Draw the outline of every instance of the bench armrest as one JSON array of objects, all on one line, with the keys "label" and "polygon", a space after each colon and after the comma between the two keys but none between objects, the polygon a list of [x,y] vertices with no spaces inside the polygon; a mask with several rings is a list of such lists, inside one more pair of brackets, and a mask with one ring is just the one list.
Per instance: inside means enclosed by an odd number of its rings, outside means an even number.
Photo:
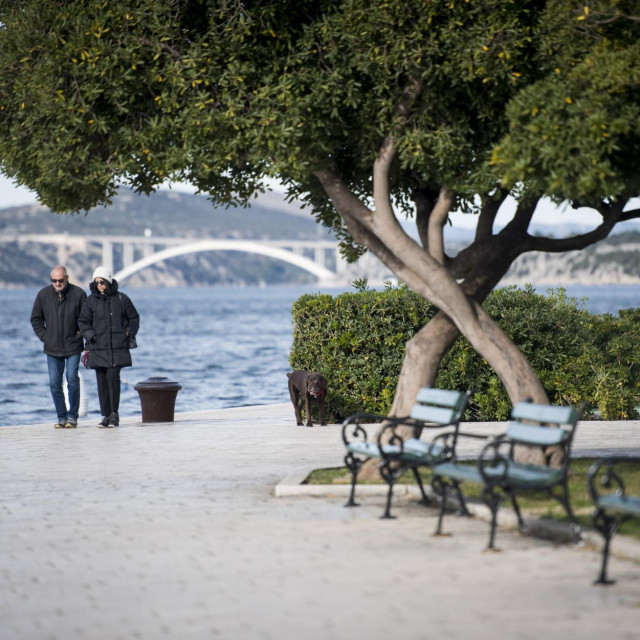
[{"label": "bench armrest", "polygon": [[344,420],[342,430],[342,439],[345,446],[354,440],[360,440],[367,441],[367,433],[360,425],[384,420],[386,416],[370,413],[359,412],[350,416]]},{"label": "bench armrest", "polygon": [[[403,456],[405,452],[405,439],[395,431],[399,427],[406,427],[413,428],[413,439],[420,440],[423,433],[424,429],[442,429],[453,426],[456,427],[452,431],[441,434],[435,438],[443,441],[443,444],[447,453],[453,446],[447,443],[448,440],[457,438],[456,432],[459,427],[459,422],[453,423],[426,423],[416,418],[406,417],[401,418],[389,418],[384,427],[379,431],[377,443],[383,457],[386,458],[395,458],[399,456]],[[385,452],[384,445],[390,445],[399,448],[392,453]],[[429,445],[429,456],[433,450],[438,448],[440,442],[435,443],[435,445],[433,440]],[[486,436],[479,436],[475,434],[465,434],[471,437],[486,439]],[[443,455],[439,454],[433,458],[441,459]]]},{"label": "bench armrest", "polygon": [[[494,438],[484,446],[479,455],[477,461],[477,467],[485,485],[502,483],[507,476],[512,459],[510,453],[514,442],[504,434]],[[491,473],[486,472],[491,468]]]},{"label": "bench armrest", "polygon": [[[456,449],[459,437],[480,440],[488,440],[491,436],[461,432],[456,429],[439,434],[432,439],[429,449],[429,454],[435,462],[442,462],[455,460],[456,456]],[[437,455],[433,452],[438,452]]]},{"label": "bench armrest", "polygon": [[[613,456],[598,459],[590,468],[587,477],[589,492],[595,504],[604,493],[613,494],[621,496],[625,495],[625,487],[620,472],[616,467],[623,463],[630,463],[640,465],[640,457],[634,456]],[[598,485],[602,489],[598,492]]]}]

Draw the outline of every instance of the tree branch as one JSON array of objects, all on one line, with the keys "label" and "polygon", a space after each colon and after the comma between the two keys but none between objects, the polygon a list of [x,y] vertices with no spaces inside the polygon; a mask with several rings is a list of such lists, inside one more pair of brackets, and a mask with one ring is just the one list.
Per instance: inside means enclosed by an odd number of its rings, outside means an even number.
[{"label": "tree branch", "polygon": [[393,219],[397,222],[391,201],[389,184],[390,184],[389,176],[391,165],[395,156],[396,149],[391,138],[387,137],[384,141],[373,166],[373,196],[375,205],[374,220],[374,225],[376,217],[382,217],[387,220]]},{"label": "tree branch", "polygon": [[615,225],[620,222],[623,216],[622,209],[625,203],[617,202],[610,205],[603,205],[605,211],[599,210],[603,218],[603,223],[590,232],[567,238],[562,238],[558,239],[552,238],[528,236],[524,248],[523,252],[534,251],[541,251],[553,253],[583,249],[607,237]]},{"label": "tree branch", "polygon": [[528,199],[519,201],[514,217],[501,232],[508,234],[516,233],[520,234],[527,231],[539,200],[539,197],[532,200],[534,201]]},{"label": "tree branch", "polygon": [[498,201],[489,196],[485,196],[479,217],[478,223],[476,228],[475,241],[489,237],[493,234],[493,226],[497,214],[501,206],[508,196],[508,191],[501,191]]},{"label": "tree branch", "polygon": [[341,217],[354,240],[371,251],[386,265],[395,273],[408,268],[386,245],[374,231],[370,229],[373,213],[356,196],[351,193],[341,179],[328,170],[319,170],[314,172]]},{"label": "tree branch", "polygon": [[425,188],[416,188],[411,195],[416,207],[416,224],[418,233],[421,243],[424,248],[428,248],[429,226],[429,218],[438,194],[431,191]]},{"label": "tree branch", "polygon": [[628,221],[640,218],[640,209],[634,209],[627,211],[623,211],[620,217],[620,222]]},{"label": "tree branch", "polygon": [[427,249],[431,256],[443,266],[445,263],[445,259],[443,233],[443,228],[447,221],[454,199],[452,192],[444,185],[440,191],[437,201],[429,217],[428,228],[428,242]]}]

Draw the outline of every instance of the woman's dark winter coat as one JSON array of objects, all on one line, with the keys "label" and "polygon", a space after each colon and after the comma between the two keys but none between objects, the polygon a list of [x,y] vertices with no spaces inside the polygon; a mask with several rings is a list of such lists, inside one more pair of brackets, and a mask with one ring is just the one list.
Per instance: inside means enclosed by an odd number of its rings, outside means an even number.
[{"label": "woman's dark winter coat", "polygon": [[132,362],[129,347],[129,337],[135,338],[139,327],[139,316],[135,307],[126,294],[118,292],[118,282],[114,279],[111,285],[106,290],[104,295],[100,294],[95,283],[91,282],[89,286],[91,292],[83,306],[78,319],[78,325],[85,339],[89,351],[88,366],[93,369],[102,368],[131,366]]}]

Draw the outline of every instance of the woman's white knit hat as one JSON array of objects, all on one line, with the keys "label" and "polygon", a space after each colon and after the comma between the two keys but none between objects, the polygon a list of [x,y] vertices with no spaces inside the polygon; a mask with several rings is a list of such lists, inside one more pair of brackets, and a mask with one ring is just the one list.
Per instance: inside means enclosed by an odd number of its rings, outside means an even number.
[{"label": "woman's white knit hat", "polygon": [[112,282],[112,276],[110,272],[105,266],[100,266],[95,269],[93,276],[94,282],[96,278],[100,278],[105,280],[111,284]]}]

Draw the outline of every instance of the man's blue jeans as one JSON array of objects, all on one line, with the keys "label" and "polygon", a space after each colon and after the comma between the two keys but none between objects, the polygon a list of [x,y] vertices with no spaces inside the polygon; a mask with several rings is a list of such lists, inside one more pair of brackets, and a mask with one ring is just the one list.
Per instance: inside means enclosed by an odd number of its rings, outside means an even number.
[{"label": "man's blue jeans", "polygon": [[[64,422],[69,418],[73,418],[77,420],[79,411],[80,393],[80,384],[78,372],[81,354],[77,354],[66,357],[56,357],[47,354],[47,358],[50,388],[56,411],[59,422]],[[69,401],[70,406],[67,410],[63,389],[63,376],[66,367],[66,377]]]}]

